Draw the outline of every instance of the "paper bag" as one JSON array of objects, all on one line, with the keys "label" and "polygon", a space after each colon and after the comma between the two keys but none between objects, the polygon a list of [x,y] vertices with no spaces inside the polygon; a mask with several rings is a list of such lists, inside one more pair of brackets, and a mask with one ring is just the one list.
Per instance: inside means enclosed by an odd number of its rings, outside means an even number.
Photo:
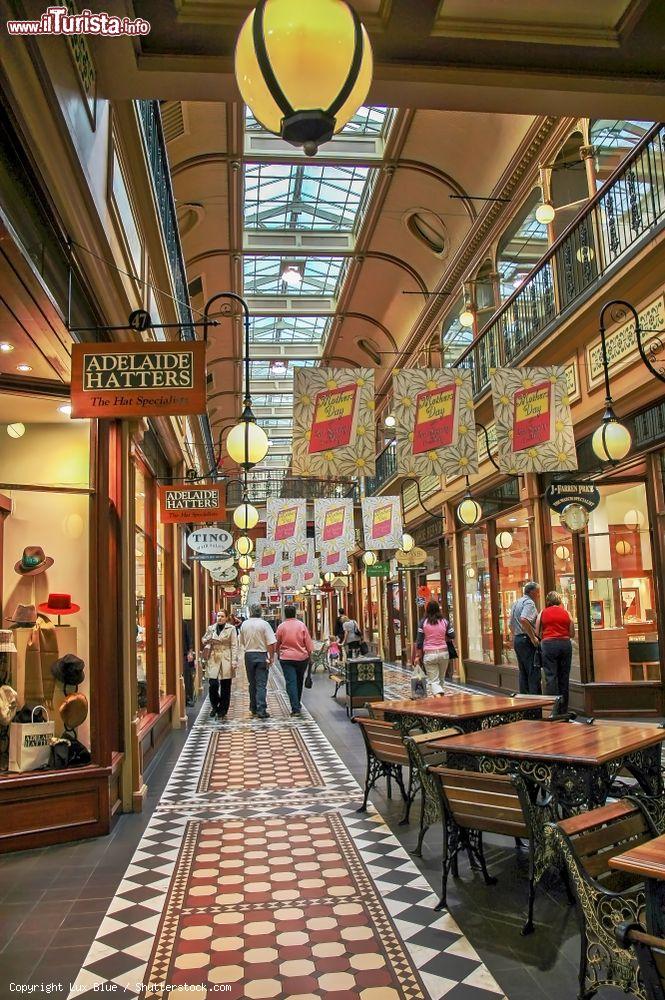
[{"label": "paper bag", "polygon": [[[54,735],[56,722],[48,721],[47,722],[15,723],[10,724],[9,753],[9,772],[23,772],[35,770],[48,763],[50,758],[50,742]],[[32,713],[33,720],[35,711],[42,706],[36,706]]]}]

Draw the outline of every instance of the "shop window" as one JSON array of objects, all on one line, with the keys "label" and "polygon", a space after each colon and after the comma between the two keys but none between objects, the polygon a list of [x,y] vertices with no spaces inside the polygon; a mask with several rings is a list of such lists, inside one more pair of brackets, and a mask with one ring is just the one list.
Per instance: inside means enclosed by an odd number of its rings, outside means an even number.
[{"label": "shop window", "polygon": [[165,539],[165,526],[158,522],[157,529],[156,575],[157,589],[157,652],[159,671],[159,685],[160,699],[164,698],[168,691],[167,678],[167,663],[165,625],[166,602],[165,571],[166,552]]},{"label": "shop window", "polygon": [[563,605],[570,615],[574,622],[576,635],[572,643],[573,652],[571,668],[571,678],[581,681],[578,635],[577,600],[577,589],[574,566],[574,539],[572,534],[561,522],[558,514],[550,510],[551,536],[551,542],[549,546],[549,556],[550,564],[553,568],[554,589],[560,594]]},{"label": "shop window", "polygon": [[601,502],[590,518],[585,541],[594,672],[595,682],[660,681],[659,627],[653,575],[652,546],[645,484],[600,485]]},{"label": "shop window", "polygon": [[532,579],[532,567],[528,525],[525,510],[517,510],[497,519],[494,523],[499,601],[499,622],[501,637],[501,663],[517,665],[517,661],[513,647],[513,641],[509,626],[511,607],[522,594],[525,583]]},{"label": "shop window", "polygon": [[490,571],[487,533],[485,527],[477,530],[466,532],[463,537],[463,556],[466,615],[466,623],[467,655],[469,659],[484,662],[494,663],[493,633],[490,588]]},{"label": "shop window", "polygon": [[[66,718],[60,713],[66,696],[61,679],[54,677],[50,667],[68,653],[82,658],[85,668],[77,689],[90,702],[90,643],[89,630],[91,459],[89,420],[73,420],[61,410],[62,400],[31,395],[0,393],[0,462],[3,484],[0,488],[0,584],[2,588],[2,627],[11,631],[4,635],[0,661],[0,684],[13,687],[19,708],[45,706],[57,737],[64,733]],[[0,726],[0,771],[6,774],[9,763],[9,728]],[[91,721],[89,715],[77,727],[77,737],[86,747],[91,748]],[[48,762],[49,748],[44,746],[44,757],[26,762],[28,771]],[[68,695],[77,690],[74,684],[66,689]]]},{"label": "shop window", "polygon": [[146,524],[146,479],[141,467],[137,465],[135,469],[135,538],[136,640],[137,648],[136,652],[138,703],[139,716],[145,715],[148,710],[147,681],[146,616],[146,562],[148,547]]}]

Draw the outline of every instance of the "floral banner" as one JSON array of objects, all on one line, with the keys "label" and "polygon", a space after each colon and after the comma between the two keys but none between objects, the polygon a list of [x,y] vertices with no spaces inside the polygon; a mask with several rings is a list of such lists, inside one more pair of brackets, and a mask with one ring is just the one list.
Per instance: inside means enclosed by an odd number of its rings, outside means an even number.
[{"label": "floral banner", "polygon": [[292,568],[301,574],[307,569],[311,569],[315,561],[314,546],[314,541],[308,538],[305,543],[295,545],[289,554],[289,563]]},{"label": "floral banner", "polygon": [[293,467],[294,475],[313,476],[324,479],[375,475],[374,398],[374,370],[364,368],[350,369],[302,368],[294,367]]},{"label": "floral banner", "polygon": [[315,499],[314,504],[314,516],[316,549],[320,552],[343,549],[347,550],[355,548],[354,508],[352,499]]},{"label": "floral banner", "polygon": [[403,523],[399,496],[382,496],[380,497],[361,498],[365,550],[395,549],[401,548],[403,531]]},{"label": "floral banner", "polygon": [[261,538],[256,541],[256,550],[253,585],[260,589],[272,584],[281,571],[283,558],[282,546]]},{"label": "floral banner", "polygon": [[498,448],[498,463],[502,472],[512,475],[527,473],[570,471],[578,469],[565,366],[549,366],[537,368],[503,368],[494,370],[491,379]]},{"label": "floral banner", "polygon": [[289,500],[277,499],[267,499],[266,538],[269,542],[279,543],[283,549],[291,550],[295,545],[303,545],[306,540],[306,501],[302,499]]},{"label": "floral banner", "polygon": [[309,567],[305,567],[302,572],[302,586],[308,586],[317,587],[321,572],[318,559],[314,559],[312,564]]},{"label": "floral banner", "polygon": [[399,371],[393,378],[394,400],[393,412],[396,420],[397,462],[397,473],[418,477],[443,475],[451,479],[476,473],[478,468],[475,433],[474,407],[471,371],[447,368],[439,369],[425,368]]},{"label": "floral banner", "polygon": [[324,575],[331,572],[337,574],[346,574],[346,569],[348,562],[348,554],[346,549],[335,549],[321,553],[320,558],[320,564],[321,574]]}]

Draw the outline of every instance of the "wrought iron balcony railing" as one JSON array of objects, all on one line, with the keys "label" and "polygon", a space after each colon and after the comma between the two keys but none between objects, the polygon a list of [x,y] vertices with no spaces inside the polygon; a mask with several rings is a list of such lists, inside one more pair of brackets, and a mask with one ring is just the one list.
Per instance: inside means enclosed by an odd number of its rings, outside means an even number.
[{"label": "wrought iron balcony railing", "polygon": [[379,453],[376,459],[375,475],[371,477],[367,477],[365,481],[365,490],[368,495],[372,495],[378,492],[382,485],[395,475],[397,470],[396,455],[396,443],[393,441],[386,445],[383,450]]},{"label": "wrought iron balcony railing", "polygon": [[474,393],[478,397],[488,388],[491,368],[509,365],[522,357],[550,332],[553,323],[567,315],[578,305],[580,300],[599,280],[621,264],[636,245],[648,239],[665,216],[665,125],[658,123],[651,129],[548,250],[517,290],[504,302],[455,364],[472,369]]},{"label": "wrought iron balcony railing", "polygon": [[[350,481],[330,481],[299,477],[287,477],[260,471],[248,475],[248,491],[250,503],[263,504],[269,498],[302,498],[308,500],[328,498],[332,499],[349,497],[358,501],[357,483]],[[233,508],[242,502],[242,483],[237,480],[232,480],[227,483],[226,494],[227,507]]]}]

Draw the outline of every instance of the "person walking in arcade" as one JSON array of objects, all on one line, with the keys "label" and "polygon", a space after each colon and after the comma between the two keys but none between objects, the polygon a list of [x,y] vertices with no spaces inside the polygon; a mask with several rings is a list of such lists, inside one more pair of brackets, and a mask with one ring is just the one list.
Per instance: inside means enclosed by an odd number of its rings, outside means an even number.
[{"label": "person walking in arcade", "polygon": [[449,654],[448,643],[454,639],[454,630],[450,624],[445,618],[439,605],[436,600],[430,600],[426,606],[426,614],[419,627],[416,643],[416,662],[421,662],[431,688],[432,694],[439,695],[444,693],[445,678],[448,666]]},{"label": "person walking in arcade", "polygon": [[249,618],[244,621],[240,629],[240,643],[243,654],[249,685],[250,714],[263,720],[270,718],[267,708],[267,689],[269,668],[276,650],[276,640],[274,632],[270,625],[263,619],[261,605],[251,605]]},{"label": "person walking in arcade", "polygon": [[300,717],[301,713],[301,699],[305,674],[313,649],[313,642],[310,634],[304,623],[296,618],[296,610],[294,606],[286,606],[284,610],[285,619],[276,629],[277,652],[284,674],[287,692],[291,706],[291,716]]},{"label": "person walking in arcade", "polygon": [[215,623],[209,626],[202,640],[203,647],[207,654],[206,675],[209,682],[209,694],[211,705],[211,718],[219,718],[222,722],[226,718],[230,703],[232,681],[237,669],[239,645],[236,630],[229,620],[225,611],[220,609],[217,614]]}]

